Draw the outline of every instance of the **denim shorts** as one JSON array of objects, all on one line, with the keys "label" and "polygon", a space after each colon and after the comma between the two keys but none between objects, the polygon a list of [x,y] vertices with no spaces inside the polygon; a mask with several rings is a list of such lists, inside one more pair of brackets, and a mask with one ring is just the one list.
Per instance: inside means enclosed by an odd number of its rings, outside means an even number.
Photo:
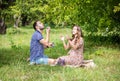
[{"label": "denim shorts", "polygon": [[48,64],[48,58],[46,57],[42,57],[44,58],[38,58],[34,61],[32,61],[31,60],[30,65],[39,64]]}]

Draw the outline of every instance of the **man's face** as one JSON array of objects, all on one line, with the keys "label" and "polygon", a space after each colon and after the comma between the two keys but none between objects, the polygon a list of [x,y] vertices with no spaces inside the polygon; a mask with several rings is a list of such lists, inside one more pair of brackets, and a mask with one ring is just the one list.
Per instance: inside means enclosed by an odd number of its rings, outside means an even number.
[{"label": "man's face", "polygon": [[41,30],[45,29],[44,28],[43,22],[42,24],[39,20],[37,23],[37,27]]}]

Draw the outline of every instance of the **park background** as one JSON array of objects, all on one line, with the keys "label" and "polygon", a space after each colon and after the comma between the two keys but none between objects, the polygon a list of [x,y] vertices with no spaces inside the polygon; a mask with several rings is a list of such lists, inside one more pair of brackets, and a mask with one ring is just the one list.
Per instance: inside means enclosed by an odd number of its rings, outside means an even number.
[{"label": "park background", "polygon": [[[120,0],[0,0],[0,81],[120,81]],[[62,35],[70,35],[71,37],[71,30],[73,25],[77,25],[80,26],[83,32],[84,36],[84,40],[85,44],[84,49],[84,58],[87,59],[93,59],[96,65],[96,67],[87,69],[83,68],[74,68],[57,66],[39,65],[30,66],[28,61],[26,61],[29,56],[30,43],[31,37],[34,31],[33,27],[32,26],[33,22],[37,20],[39,20],[44,23],[45,27],[50,26],[51,28],[51,36],[50,41],[55,43],[55,47],[51,48],[45,50],[45,54],[52,58],[56,58],[67,54],[68,50],[64,50],[62,43],[59,37]],[[44,30],[44,36],[46,35]]]}]

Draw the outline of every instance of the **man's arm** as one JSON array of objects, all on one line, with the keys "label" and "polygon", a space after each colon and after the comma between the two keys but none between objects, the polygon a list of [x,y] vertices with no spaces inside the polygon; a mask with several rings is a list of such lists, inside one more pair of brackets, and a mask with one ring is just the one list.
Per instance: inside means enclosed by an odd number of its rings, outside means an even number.
[{"label": "man's arm", "polygon": [[44,39],[42,39],[41,38],[40,43],[44,45],[45,48],[50,47],[52,45]]},{"label": "man's arm", "polygon": [[46,32],[46,40],[44,40],[48,43],[49,43],[50,37],[50,27],[47,27]]},{"label": "man's arm", "polygon": [[44,45],[44,48],[51,47],[51,43],[49,43],[50,37],[50,28],[49,26],[46,30],[46,39],[42,39],[41,38],[40,43]]}]

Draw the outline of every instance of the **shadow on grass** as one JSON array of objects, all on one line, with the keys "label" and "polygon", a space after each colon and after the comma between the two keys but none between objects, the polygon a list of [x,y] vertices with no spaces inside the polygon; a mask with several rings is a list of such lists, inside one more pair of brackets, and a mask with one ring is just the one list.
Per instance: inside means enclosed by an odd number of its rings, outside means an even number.
[{"label": "shadow on grass", "polygon": [[120,37],[118,36],[85,36],[84,39],[85,43],[84,47],[84,51],[85,59],[89,59],[93,57],[94,56],[103,56],[104,55],[104,51],[106,51],[105,48],[112,48],[117,49],[115,48],[120,48],[120,44],[119,46],[120,42],[118,41],[120,41]]},{"label": "shadow on grass", "polygon": [[2,67],[4,65],[8,65],[15,64],[19,62],[25,62],[29,53],[29,47],[25,47],[25,46],[22,48],[9,48],[11,49],[1,48],[0,51],[0,67]]},{"label": "shadow on grass", "polygon": [[0,49],[0,67],[4,65],[10,65],[11,61],[12,63],[13,61],[11,57],[11,51],[13,50],[9,49]]},{"label": "shadow on grass", "polygon": [[[115,35],[105,36],[100,36],[102,35],[97,36],[91,35],[92,36],[88,35],[90,36],[85,36],[85,41],[91,42],[92,45],[106,45],[104,46],[115,45],[119,45],[120,43],[120,36],[119,35]],[[94,44],[92,44],[92,43],[93,43]]]},{"label": "shadow on grass", "polygon": [[[8,49],[2,48],[0,50],[0,67],[7,66],[13,67],[14,66],[24,68],[26,71],[28,67],[29,69],[30,70],[34,70],[34,68],[36,72],[36,69],[45,71],[49,71],[54,70],[52,71],[56,71],[58,70],[52,67],[54,66],[44,65],[32,65],[34,66],[29,65],[29,62],[27,62],[27,57],[28,59],[30,55],[29,48],[28,46],[22,46],[24,47],[12,48]],[[48,56],[48,57],[53,58],[58,58],[56,57],[61,56],[64,51],[62,53],[59,51],[61,51],[59,45],[57,46],[56,47],[47,49],[45,52]],[[62,67],[56,66],[54,67],[59,67],[59,71],[61,67],[62,70]],[[59,47],[59,48],[55,48],[58,47]],[[60,53],[55,53],[58,52]]]}]

